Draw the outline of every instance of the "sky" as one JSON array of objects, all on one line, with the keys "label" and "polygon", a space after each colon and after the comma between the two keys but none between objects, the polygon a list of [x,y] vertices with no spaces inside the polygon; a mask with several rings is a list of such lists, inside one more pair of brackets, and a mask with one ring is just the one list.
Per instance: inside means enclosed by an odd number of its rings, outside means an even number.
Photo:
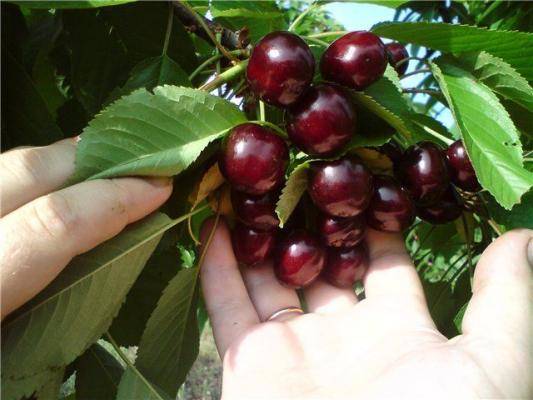
[{"label": "sky", "polygon": [[[347,30],[368,30],[376,23],[387,21],[392,21],[395,13],[393,8],[377,5],[351,2],[347,3],[339,2],[332,2],[323,7],[330,12],[331,16],[344,25]],[[415,76],[405,78],[402,82],[402,87],[414,87],[424,77],[423,73]],[[453,119],[448,109],[440,114],[438,118],[443,124],[449,128],[453,123]],[[414,63],[411,63],[407,72],[414,71]],[[426,95],[416,95],[421,96],[419,100],[425,100]],[[408,52],[410,50],[408,45]]]}]

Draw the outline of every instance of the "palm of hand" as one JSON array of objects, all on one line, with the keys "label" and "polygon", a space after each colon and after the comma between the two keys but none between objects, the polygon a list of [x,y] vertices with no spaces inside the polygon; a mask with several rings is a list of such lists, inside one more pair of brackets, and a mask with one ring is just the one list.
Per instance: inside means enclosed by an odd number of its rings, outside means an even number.
[{"label": "palm of hand", "polygon": [[[529,286],[531,274],[524,249],[532,235],[530,230],[510,233],[489,247],[478,265],[474,282],[474,295],[463,320],[463,335],[449,340],[439,333],[430,316],[413,266],[398,249],[395,242],[384,251],[374,232],[369,240],[372,262],[365,280],[366,300],[346,302],[341,289],[324,288],[326,283],[319,283],[320,288],[306,289],[306,297],[312,300],[320,289],[322,296],[310,305],[311,313],[285,320],[258,323],[246,318],[238,300],[210,306],[208,293],[213,290],[208,283],[211,273],[204,267],[203,282],[217,343],[224,360],[223,397],[227,399],[333,399],[364,398],[378,399],[473,398],[528,398],[529,336],[528,318],[531,302]],[[243,272],[244,283],[260,320],[265,320],[265,303],[276,303],[277,297],[264,298],[265,293],[256,293],[268,280],[268,267],[263,271]],[[225,308],[234,312],[222,317]],[[505,259],[506,270],[500,268]]]}]

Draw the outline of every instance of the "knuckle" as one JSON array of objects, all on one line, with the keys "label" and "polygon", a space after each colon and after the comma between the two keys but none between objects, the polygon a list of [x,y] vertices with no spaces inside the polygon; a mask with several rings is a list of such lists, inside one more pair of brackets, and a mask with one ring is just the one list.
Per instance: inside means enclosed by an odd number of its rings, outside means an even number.
[{"label": "knuckle", "polygon": [[37,230],[53,237],[63,237],[69,235],[79,227],[80,219],[78,214],[71,205],[67,197],[59,192],[57,192],[43,197],[36,202],[33,209]]}]

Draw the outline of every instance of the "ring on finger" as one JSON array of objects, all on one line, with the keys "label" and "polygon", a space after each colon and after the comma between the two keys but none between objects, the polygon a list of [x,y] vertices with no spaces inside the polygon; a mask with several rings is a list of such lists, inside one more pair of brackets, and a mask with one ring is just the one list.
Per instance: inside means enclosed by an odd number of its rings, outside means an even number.
[{"label": "ring on finger", "polygon": [[272,321],[279,318],[287,316],[291,314],[295,314],[300,315],[304,314],[304,310],[298,307],[286,307],[276,311],[268,317],[265,321],[266,322]]}]

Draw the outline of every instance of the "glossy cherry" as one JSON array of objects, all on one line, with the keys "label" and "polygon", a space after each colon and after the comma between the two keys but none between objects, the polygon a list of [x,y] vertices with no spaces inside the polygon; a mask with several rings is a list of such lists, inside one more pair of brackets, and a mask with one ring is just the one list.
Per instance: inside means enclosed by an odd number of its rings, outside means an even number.
[{"label": "glossy cherry", "polygon": [[335,248],[331,247],[327,249],[327,260],[322,275],[328,282],[335,286],[342,288],[348,288],[353,286],[355,282],[362,279],[368,267],[369,261],[368,249],[364,242],[356,246],[347,248]]},{"label": "glossy cherry", "polygon": [[404,230],[412,224],[415,218],[415,206],[410,195],[394,178],[383,175],[374,176],[374,194],[371,202],[366,212],[367,225],[377,230],[389,232],[400,232]]},{"label": "glossy cherry", "polygon": [[315,205],[324,212],[332,216],[341,217],[353,217],[359,214],[365,210],[369,204],[372,194],[372,175],[364,165],[356,157],[351,158],[346,158],[333,161],[324,161],[314,164],[311,168],[308,186],[308,191]]},{"label": "glossy cherry", "polygon": [[271,230],[277,228],[279,224],[279,221],[275,212],[277,198],[276,193],[269,192],[264,195],[257,196],[249,195],[245,193],[232,190],[231,195],[231,200],[234,211],[241,222],[257,230]]},{"label": "glossy cherry", "polygon": [[461,189],[470,192],[475,192],[482,190],[473,167],[462,141],[458,140],[449,146],[446,152],[446,159],[451,179],[454,184]]},{"label": "glossy cherry", "polygon": [[334,41],[325,51],[321,59],[320,67],[323,78],[357,90],[362,90],[382,77],[387,65],[387,53],[384,45],[380,38],[371,32],[363,31],[356,31],[347,34]]},{"label": "glossy cherry", "polygon": [[269,129],[250,123],[245,123],[234,128],[227,139],[219,162],[219,166],[222,173],[234,189],[250,194],[258,195],[263,194],[277,187],[282,183],[289,156],[287,147],[284,141]]},{"label": "glossy cherry", "polygon": [[402,76],[406,71],[408,67],[408,61],[404,62],[398,66],[395,65],[402,60],[409,57],[409,55],[405,47],[401,44],[397,42],[393,42],[385,45],[387,50],[389,63],[394,67],[398,75]]},{"label": "glossy cherry", "polygon": [[450,185],[446,191],[435,205],[424,207],[417,207],[416,210],[418,217],[432,224],[444,224],[455,220],[462,214],[462,202],[460,198],[453,187]]},{"label": "glossy cherry", "polygon": [[278,245],[275,254],[275,263],[274,267],[275,273],[279,281],[287,286],[295,288],[300,288],[308,285],[316,279],[324,267],[326,258],[326,252],[324,247],[316,237],[307,231],[303,230],[296,230],[285,237]]},{"label": "glossy cherry", "polygon": [[404,153],[400,161],[395,164],[395,173],[405,188],[409,190],[417,204],[422,205],[429,205],[435,203],[441,196],[447,188],[449,184],[449,178],[446,163],[441,150],[436,144],[428,141],[423,141],[408,148]]},{"label": "glossy cherry", "polygon": [[276,231],[259,231],[240,223],[237,223],[232,231],[232,243],[235,256],[238,262],[250,266],[266,260],[268,259],[275,247]]},{"label": "glossy cherry", "polygon": [[330,154],[340,149],[348,142],[355,132],[356,126],[356,114],[352,103],[346,93],[339,87],[332,85],[320,85],[310,89],[295,106],[289,110],[287,129],[289,137],[294,144],[306,153],[314,155],[325,155]]},{"label": "glossy cherry", "polygon": [[252,90],[267,103],[280,107],[285,107],[294,103],[308,88],[314,76],[315,60],[307,44],[297,35],[287,32],[278,31],[267,34],[254,47],[247,66],[247,80]]},{"label": "glossy cherry", "polygon": [[318,230],[325,245],[335,247],[351,247],[356,245],[363,239],[365,230],[365,220],[363,214],[350,218],[345,218],[333,217],[323,214],[318,218]]}]

